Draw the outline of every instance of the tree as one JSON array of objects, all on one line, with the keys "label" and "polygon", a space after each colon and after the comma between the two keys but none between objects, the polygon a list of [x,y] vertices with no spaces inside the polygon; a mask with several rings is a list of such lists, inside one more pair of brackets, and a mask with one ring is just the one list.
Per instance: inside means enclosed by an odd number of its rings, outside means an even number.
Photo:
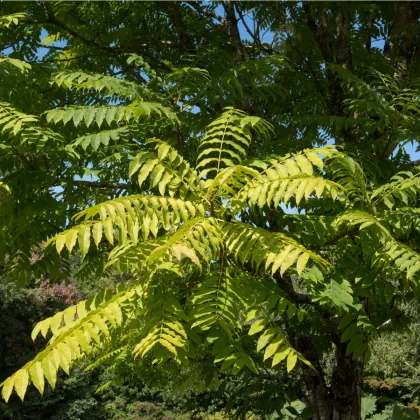
[{"label": "tree", "polygon": [[[123,353],[145,358],[160,366],[171,358],[182,364],[206,351],[214,353],[216,365],[236,372],[269,364],[292,371],[299,360],[315,419],[359,419],[363,366],[369,355],[369,343],[390,321],[393,326],[410,316],[403,305],[417,298],[420,258],[417,253],[418,169],[402,146],[416,140],[420,122],[416,78],[418,66],[418,3],[262,3],[225,1],[221,5],[190,2],[128,3],[5,3],[0,23],[7,28],[0,37],[6,55],[0,63],[6,81],[1,88],[1,218],[6,275],[26,281],[35,273],[47,271],[62,278],[68,271],[68,254],[78,244],[88,270],[100,272],[112,264],[133,273],[137,281],[70,308],[36,325],[33,335],[53,333],[47,348],[2,384],[5,400],[15,388],[22,399],[30,380],[42,393],[45,377],[53,387],[57,369],[67,370],[74,361],[87,354],[108,359]],[[322,353],[335,349],[335,366],[331,379],[322,375]],[[266,362],[244,350],[245,334],[259,337],[256,345]],[[42,59],[36,54],[42,29],[48,32],[42,44],[50,50]],[[260,32],[267,27],[275,37],[269,45]],[[384,34],[386,39],[382,49],[372,43]],[[241,40],[241,30],[248,33],[249,42]],[[216,372],[210,373],[209,383],[217,382]],[[325,145],[331,138],[337,147]],[[295,213],[285,211],[289,204]]]}]

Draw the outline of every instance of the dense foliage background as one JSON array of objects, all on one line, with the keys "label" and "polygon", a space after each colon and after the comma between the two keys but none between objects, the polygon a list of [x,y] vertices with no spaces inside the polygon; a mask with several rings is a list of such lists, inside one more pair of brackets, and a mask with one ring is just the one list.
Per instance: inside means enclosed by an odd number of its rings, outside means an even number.
[{"label": "dense foliage background", "polygon": [[[198,160],[202,176],[210,167],[200,154],[202,144],[219,144],[217,123],[234,108],[239,121],[230,133],[228,154],[216,164],[228,167],[236,160],[257,168],[272,159],[312,156],[309,171],[326,179],[330,187],[316,197],[296,188],[275,213],[266,187],[258,198],[250,193],[239,215],[229,208],[225,221],[238,220],[269,232],[285,232],[308,249],[301,265],[292,260],[292,274],[275,278],[282,293],[293,303],[280,323],[295,347],[322,372],[328,392],[314,396],[319,381],[307,368],[271,367],[256,350],[254,337],[241,335],[241,346],[255,361],[259,376],[244,368],[236,376],[230,371],[215,374],[214,353],[205,348],[199,361],[181,369],[171,360],[160,370],[151,370],[145,359],[110,358],[97,365],[91,357],[74,367],[69,378],[61,371],[54,393],[48,386],[42,398],[30,387],[23,403],[13,394],[8,404],[0,401],[0,419],[23,419],[252,418],[322,419],[317,399],[333,407],[357,406],[358,401],[346,401],[357,387],[342,395],[332,391],[339,378],[336,352],[343,328],[337,326],[347,314],[358,320],[369,343],[357,343],[360,353],[354,362],[348,354],[343,358],[356,372],[370,344],[363,369],[348,382],[363,383],[361,413],[335,419],[363,419],[418,418],[420,383],[418,304],[419,237],[417,138],[420,128],[420,3],[412,1],[379,2],[146,2],[141,1],[0,2],[0,234],[0,382],[9,377],[47,345],[42,338],[30,339],[34,324],[107,288],[135,281],[135,269],[103,269],[109,250],[108,243],[92,247],[78,232],[80,254],[60,256],[52,246],[45,248],[45,241],[72,226],[71,216],[97,203],[141,193],[164,195],[168,182],[162,186],[162,172],[144,169],[141,152],[155,153],[147,138],[161,138],[186,160],[175,169],[186,175]],[[343,277],[328,278],[328,286],[310,289],[298,278],[314,253],[327,259]],[[345,154],[323,167],[307,148],[337,145]],[[389,243],[401,244],[405,257],[380,254]],[[247,177],[227,183],[218,204],[226,204],[230,191]],[[371,219],[349,216],[341,215],[341,211],[368,211]],[[234,141],[244,139],[249,159],[241,161],[244,150]],[[170,190],[183,200],[187,194],[176,185]],[[346,199],[335,190],[334,182],[346,187]],[[142,226],[146,240],[153,225]],[[212,217],[219,211],[212,204],[207,210]],[[241,261],[249,272],[253,261]],[[163,144],[158,159],[169,152]],[[387,232],[385,241],[374,229]],[[245,332],[254,318],[246,317]],[[150,180],[149,188],[137,179]],[[262,304],[271,311],[270,300]],[[197,272],[185,270],[192,277]]]},{"label": "dense foliage background", "polygon": [[[221,419],[229,417],[228,409],[252,414],[257,418],[311,418],[301,413],[306,405],[298,399],[304,397],[299,391],[305,387],[299,376],[288,379],[288,383],[274,371],[257,377],[245,373],[237,377],[229,374],[222,378],[222,385],[218,390],[208,391],[197,376],[189,380],[187,374],[181,379],[176,373],[165,378],[151,378],[141,366],[123,366],[117,372],[106,372],[106,366],[85,372],[86,363],[73,370],[71,378],[61,373],[56,391],[47,390],[43,397],[34,390],[30,390],[23,404],[16,396],[9,404],[0,403],[1,418],[22,420],[50,418],[57,420],[123,419],[132,420],[141,418],[184,419],[196,418]],[[56,285],[46,281],[29,288],[19,288],[12,284],[2,284],[0,291],[2,329],[0,350],[2,379],[8,376],[30,359],[41,349],[42,343],[33,344],[30,334],[35,323],[71,303],[91,295],[119,279],[103,279],[92,288],[89,279]],[[418,394],[420,387],[418,355],[420,343],[420,325],[414,322],[406,332],[390,332],[375,341],[373,356],[366,368],[364,386],[362,419],[404,418],[391,415],[398,406],[408,406],[418,411]],[[291,402],[277,414],[278,405],[276,401],[286,384]],[[109,380],[113,380],[113,386],[97,394],[98,388]],[[414,410],[408,418],[417,418]]]}]

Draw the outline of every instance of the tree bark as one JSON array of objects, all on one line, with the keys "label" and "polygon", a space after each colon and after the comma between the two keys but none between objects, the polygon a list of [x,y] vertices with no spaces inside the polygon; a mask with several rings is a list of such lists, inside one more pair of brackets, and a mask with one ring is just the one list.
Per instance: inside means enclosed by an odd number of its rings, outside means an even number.
[{"label": "tree bark", "polygon": [[234,4],[230,0],[226,0],[223,4],[225,9],[226,15],[226,21],[228,26],[229,34],[230,35],[232,44],[234,48],[235,54],[235,60],[236,64],[242,64],[245,60],[244,52],[242,43],[238,27],[238,20],[236,17]]},{"label": "tree bark", "polygon": [[352,53],[350,43],[350,13],[347,7],[343,6],[341,9],[339,14],[336,19],[337,24],[336,53],[336,63],[348,70],[352,70]]},{"label": "tree bark", "polygon": [[401,81],[407,77],[409,65],[419,46],[417,33],[419,28],[420,6],[419,2],[409,1],[400,1],[395,15],[395,19],[390,29],[384,48],[384,55],[393,60],[396,68],[394,76],[396,80]]},{"label": "tree bark", "polygon": [[[319,19],[316,23],[311,11],[311,6],[309,1],[303,1],[302,3],[305,14],[306,22],[312,33],[325,62],[338,64],[345,68],[351,68],[351,51],[349,43],[350,30],[349,25],[349,17],[347,8],[344,5],[337,19],[336,25],[338,29],[337,46],[339,50],[334,57],[333,38],[330,32],[327,11],[327,7],[323,6],[319,12]],[[343,93],[340,84],[340,80],[327,68],[326,70],[327,92],[325,100],[330,110],[330,114],[338,116],[344,115],[343,108]],[[342,139],[338,139],[337,143],[343,143]]]},{"label": "tree bark", "polygon": [[[364,357],[352,361],[352,355],[346,356],[347,344],[340,341],[340,335],[336,329],[337,325],[329,319],[328,315],[323,313],[322,308],[317,308],[315,303],[315,307],[328,331],[328,337],[335,345],[335,363],[332,375],[331,381],[326,380],[314,343],[312,333],[304,332],[296,333],[293,337],[294,347],[313,365],[314,369],[302,363],[301,368],[307,392],[309,403],[313,411],[313,420],[361,420],[361,405]],[[276,284],[287,294],[289,299],[296,303],[312,304],[310,295],[296,292],[290,279],[286,276],[280,277],[275,276]],[[331,386],[326,386],[329,381]]]},{"label": "tree bark", "polygon": [[363,356],[356,360],[346,356],[346,345],[341,343],[337,343],[336,352],[336,365],[333,373],[331,386],[332,404],[332,420],[361,420],[361,401],[362,391],[363,369]]},{"label": "tree bark", "polygon": [[371,11],[370,11],[368,24],[367,29],[367,38],[365,46],[369,53],[371,52],[371,46],[372,36],[372,32],[375,21],[375,11],[373,10]]},{"label": "tree bark", "polygon": [[363,356],[355,361],[350,357],[346,357],[346,345],[341,343],[337,343],[335,358],[335,367],[333,373],[330,387],[327,387],[324,375],[310,334],[304,333],[296,334],[295,341],[295,347],[315,367],[315,371],[302,363],[302,368],[303,378],[307,389],[309,402],[313,411],[313,420],[361,420],[361,404],[363,372]]},{"label": "tree bark", "polygon": [[295,346],[298,351],[302,353],[307,360],[314,366],[315,370],[302,363],[302,371],[305,384],[307,389],[309,402],[314,413],[313,420],[330,420],[332,414],[331,399],[329,391],[326,385],[324,377],[312,339],[311,335],[306,333],[301,333],[296,335],[295,340]]},{"label": "tree bark", "polygon": [[[234,50],[235,58],[235,62],[238,66],[246,61],[245,57],[244,48],[241,38],[238,26],[238,20],[236,16],[235,8],[235,4],[230,0],[226,0],[222,3],[225,10],[225,24],[228,30],[229,37]],[[254,105],[253,105],[251,96],[248,93],[244,92],[243,101],[242,107],[244,111],[250,115],[255,115],[256,111]],[[243,75],[239,74],[238,79],[243,86],[246,86],[248,82]]]}]

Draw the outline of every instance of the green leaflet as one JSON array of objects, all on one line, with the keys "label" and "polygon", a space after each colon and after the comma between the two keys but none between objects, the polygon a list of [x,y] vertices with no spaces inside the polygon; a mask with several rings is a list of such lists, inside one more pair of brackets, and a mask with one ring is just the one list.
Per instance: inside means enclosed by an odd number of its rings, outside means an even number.
[{"label": "green leaflet", "polygon": [[[101,145],[107,147],[113,142],[118,142],[120,141],[127,142],[131,136],[135,133],[135,126],[126,125],[128,126],[120,127],[115,129],[109,130],[105,130],[100,132],[82,136],[76,139],[72,143],[73,147],[81,146],[86,151],[90,146],[95,153]],[[86,125],[89,125],[93,122],[94,114],[92,111],[86,118],[84,113],[82,114],[85,119]]]},{"label": "green leaflet", "polygon": [[196,168],[201,168],[201,178],[211,173],[212,177],[214,171],[216,177],[222,168],[240,164],[244,155],[245,149],[251,144],[251,136],[248,126],[251,125],[257,132],[262,133],[266,129],[271,127],[267,122],[257,117],[250,119],[241,111],[236,110],[232,108],[225,108],[222,115],[207,127],[207,131],[200,144],[199,148],[200,152]]},{"label": "green leaflet", "polygon": [[45,384],[44,379],[44,374],[42,366],[40,362],[36,362],[29,370],[31,381],[40,393],[42,395],[44,391]]},{"label": "green leaflet", "polygon": [[347,346],[346,353],[346,355],[349,355],[354,352],[357,347],[361,344],[364,338],[362,334],[355,334],[350,341]]},{"label": "green leaflet", "polygon": [[354,315],[352,314],[347,314],[345,315],[344,315],[340,322],[339,326],[338,324],[338,329],[341,330],[343,329],[350,324],[350,322],[354,320]]},{"label": "green leaflet", "polygon": [[290,372],[295,367],[297,360],[297,355],[295,352],[291,352],[288,354],[287,361],[287,372]]},{"label": "green leaflet", "polygon": [[349,325],[344,332],[341,338],[341,342],[345,342],[349,340],[356,334],[357,330],[357,324],[355,323],[353,323]]},{"label": "green leaflet", "polygon": [[106,120],[108,126],[123,121],[128,124],[137,122],[140,119],[151,115],[157,119],[165,118],[172,123],[177,123],[176,115],[169,109],[158,103],[139,101],[126,106],[116,107],[109,106],[99,107],[85,107],[49,110],[45,114],[47,122],[52,122],[55,124],[63,123],[65,126],[68,122],[72,121],[75,126],[79,125],[82,121],[88,127],[95,121],[99,129]]},{"label": "green leaflet", "polygon": [[266,271],[271,265],[271,271],[273,274],[279,270],[282,276],[289,268],[295,264],[299,264],[298,268],[301,273],[310,257],[322,270],[329,270],[329,263],[313,253],[305,249],[302,245],[283,234],[277,233],[270,233],[265,230],[258,228],[253,228],[248,225],[237,223],[224,224],[222,228],[225,232],[225,236],[227,252],[237,259],[241,258],[241,262],[250,261],[257,270],[264,260]]},{"label": "green leaflet", "polygon": [[2,396],[3,398],[6,402],[7,403],[14,388],[14,379],[16,379],[12,376],[8,378],[1,384],[2,386]]},{"label": "green leaflet", "polygon": [[268,323],[268,319],[264,318],[261,318],[259,319],[253,323],[249,331],[249,335],[253,335],[263,330],[267,324]]},{"label": "green leaflet", "polygon": [[270,329],[266,329],[262,335],[259,338],[257,345],[257,351],[261,351],[271,340],[275,334],[276,333],[276,329],[274,328],[268,328]]},{"label": "green leaflet", "polygon": [[169,195],[173,197],[176,192],[180,193],[181,198],[184,198],[187,194],[200,189],[197,174],[177,151],[167,143],[160,140],[150,139],[146,144],[152,144],[157,152],[141,152],[134,157],[129,166],[129,176],[131,177],[138,172],[138,182],[140,186],[148,179],[151,188],[157,187],[161,195],[165,195],[166,190],[168,190]]},{"label": "green leaflet", "polygon": [[278,364],[287,357],[291,350],[290,347],[285,347],[287,348],[283,348],[278,352],[274,355],[272,363],[272,367],[276,366]]},{"label": "green leaflet", "polygon": [[264,354],[264,360],[265,360],[273,356],[277,351],[280,346],[284,341],[284,338],[282,337],[278,337],[274,340],[268,345]]},{"label": "green leaflet", "polygon": [[362,343],[364,344],[360,344],[354,351],[352,359],[355,360],[356,360],[365,353],[368,349],[368,344],[366,343]]},{"label": "green leaflet", "polygon": [[52,75],[52,77],[55,84],[70,89],[80,90],[93,89],[100,93],[114,95],[116,94],[120,96],[135,97],[139,92],[137,85],[128,81],[114,77],[98,74],[93,74],[81,72],[69,71],[62,71]]}]

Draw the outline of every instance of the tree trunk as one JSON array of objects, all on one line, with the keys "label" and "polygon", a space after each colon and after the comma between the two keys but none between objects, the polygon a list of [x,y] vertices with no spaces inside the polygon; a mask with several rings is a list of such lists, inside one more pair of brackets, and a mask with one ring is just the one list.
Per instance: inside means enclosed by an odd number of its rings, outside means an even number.
[{"label": "tree trunk", "polygon": [[336,365],[333,373],[331,386],[332,404],[332,420],[361,420],[361,402],[363,374],[363,356],[356,360],[352,360],[351,356],[346,357],[346,345],[341,343],[337,343],[336,352]]},{"label": "tree trunk", "polygon": [[316,369],[314,370],[302,364],[302,368],[303,378],[307,389],[309,402],[313,411],[313,420],[361,420],[361,404],[363,369],[363,356],[354,362],[351,357],[346,357],[346,345],[341,343],[337,343],[335,359],[335,367],[333,373],[330,387],[327,387],[321,366],[310,334],[299,333],[295,338],[295,346]]},{"label": "tree trunk", "polygon": [[308,361],[314,366],[315,370],[302,363],[302,371],[305,384],[307,389],[309,402],[314,413],[313,420],[330,420],[332,414],[330,397],[328,389],[326,385],[324,377],[312,339],[311,335],[306,333],[301,333],[296,335],[295,340],[296,349],[301,352]]}]

